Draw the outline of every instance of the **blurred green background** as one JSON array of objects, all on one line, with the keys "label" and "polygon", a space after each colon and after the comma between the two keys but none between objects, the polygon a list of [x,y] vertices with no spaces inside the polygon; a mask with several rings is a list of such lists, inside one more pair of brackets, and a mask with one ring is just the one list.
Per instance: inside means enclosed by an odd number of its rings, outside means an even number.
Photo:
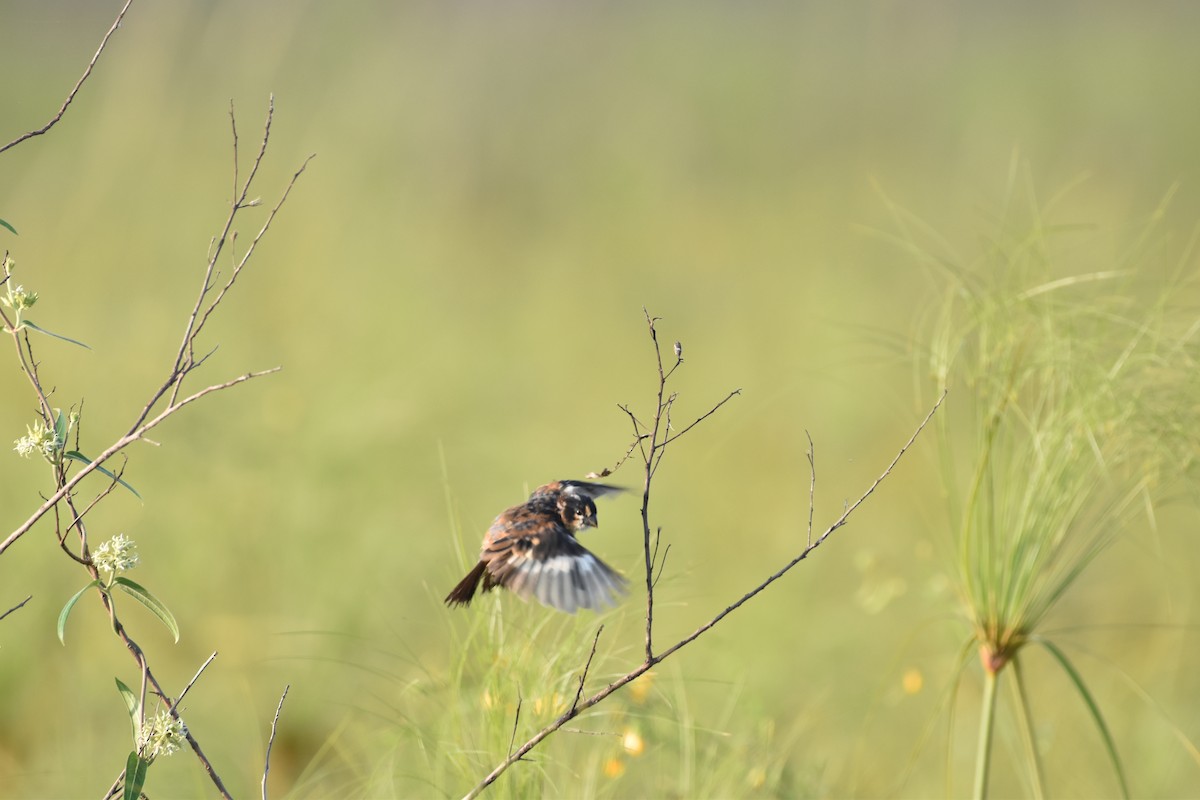
[{"label": "blurred green background", "polygon": [[[269,92],[277,99],[272,144],[256,190],[268,207],[307,154],[318,154],[203,341],[219,348],[197,379],[212,382],[280,363],[284,371],[192,406],[130,452],[126,475],[147,501],[116,495],[91,520],[96,537],[128,532],[144,558],[134,577],[167,601],[184,630],[178,647],[147,613],[125,612],[164,684],[178,691],[212,650],[221,653],[188,698],[186,719],[236,796],[256,793],[271,716],[283,684],[292,684],[271,774],[281,795],[338,730],[355,752],[324,750],[314,768],[366,793],[371,770],[395,770],[397,796],[454,796],[470,783],[436,777],[414,755],[413,732],[443,711],[421,688],[454,665],[476,609],[448,612],[441,604],[493,516],[540,483],[612,466],[631,437],[618,402],[650,415],[655,374],[641,306],[660,316],[663,340],[684,342],[676,420],[697,416],[735,387],[744,393],[670,452],[659,477],[654,518],[673,547],[661,590],[660,642],[688,632],[782,564],[802,547],[808,483],[805,430],[818,448],[817,525],[828,524],[877,475],[924,414],[909,348],[943,293],[906,254],[871,233],[894,230],[887,198],[928,221],[966,261],[996,228],[1013,164],[1039,195],[1064,194],[1051,221],[1085,226],[1070,243],[1079,270],[1112,269],[1153,218],[1156,257],[1176,263],[1200,215],[1200,6],[1190,3],[350,3],[181,1],[137,4],[60,126],[0,157],[0,213],[21,236],[0,235],[18,263],[17,279],[43,296],[31,319],[95,348],[36,341],[44,377],[63,407],[85,398],[84,449],[96,452],[125,430],[168,367],[232,184],[228,105],[235,101],[244,158],[258,142]],[[797,794],[923,796],[946,791],[942,698],[964,636],[943,568],[949,542],[931,441],[922,442],[848,526],[792,574],[660,671],[674,684],[668,715],[686,705],[702,747],[750,753],[731,793],[755,793],[754,757],[788,761]],[[1127,538],[1103,556],[1057,612],[1114,730],[1137,796],[1176,797],[1200,793],[1200,770],[1175,735],[1198,736],[1194,497],[1161,511],[1157,539]],[[90,598],[74,612],[63,649],[52,632],[61,603],[86,580],[41,524],[0,559],[0,606],[34,600],[0,625],[0,791],[5,796],[97,796],[119,772],[130,743],[114,676],[133,684],[136,672]],[[64,99],[120,4],[48,0],[0,10],[6,79],[0,85],[0,140],[42,125]],[[1053,785],[1063,797],[1117,794],[1097,736],[1058,672],[1036,687]],[[648,741],[645,770],[598,769],[551,794],[705,794],[705,783],[684,780],[678,743]],[[637,501],[607,502],[590,546],[634,576],[641,558]],[[12,455],[0,460],[5,532],[23,521],[49,486],[46,468]],[[212,794],[194,760],[183,754],[153,767],[147,789],[155,797]],[[641,609],[639,594],[608,618],[611,674],[636,662]],[[960,688],[952,792],[966,791],[978,688],[976,669]],[[34,402],[10,355],[0,405],[0,429],[15,439],[33,418]],[[561,736],[539,759],[626,758],[619,738]],[[534,627],[550,612],[504,597],[508,625]],[[595,618],[553,622],[565,640],[590,645]],[[1015,766],[1000,757],[996,794],[1023,792]],[[258,207],[242,218],[243,243],[267,212]],[[627,464],[612,480],[636,486],[641,477]],[[924,748],[913,744],[938,719],[943,728]]]}]

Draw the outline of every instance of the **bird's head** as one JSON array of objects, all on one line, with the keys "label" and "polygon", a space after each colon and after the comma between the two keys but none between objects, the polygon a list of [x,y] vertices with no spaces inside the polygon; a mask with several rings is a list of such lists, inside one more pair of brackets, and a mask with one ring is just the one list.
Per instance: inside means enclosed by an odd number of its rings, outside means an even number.
[{"label": "bird's head", "polygon": [[579,531],[589,527],[597,527],[597,512],[595,502],[588,496],[572,492],[564,492],[558,497],[557,505],[559,513],[564,524],[573,531]]}]

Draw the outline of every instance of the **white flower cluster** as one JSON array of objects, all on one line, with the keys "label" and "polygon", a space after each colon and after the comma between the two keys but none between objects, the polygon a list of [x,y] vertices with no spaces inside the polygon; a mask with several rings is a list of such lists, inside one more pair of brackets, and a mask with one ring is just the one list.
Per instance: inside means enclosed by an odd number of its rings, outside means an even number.
[{"label": "white flower cluster", "polygon": [[137,743],[138,751],[144,759],[152,762],[160,756],[170,756],[181,748],[186,737],[187,728],[182,720],[175,718],[165,708],[159,710],[153,719],[144,721]]},{"label": "white flower cluster", "polygon": [[[38,301],[38,293],[26,290],[24,286],[15,284],[9,279],[4,295],[0,295],[0,302],[16,312],[19,320],[21,312],[33,306]],[[16,262],[10,257],[6,257],[1,265],[5,278],[10,278]]]},{"label": "white flower cluster", "polygon": [[7,306],[16,311],[21,311],[32,307],[38,301],[38,293],[27,290],[21,285],[17,285],[9,289],[5,297],[0,297],[0,300]]},{"label": "white flower cluster", "polygon": [[15,440],[14,450],[22,457],[28,457],[36,452],[47,458],[52,458],[59,445],[55,432],[46,426],[44,422],[39,419],[31,426],[27,426],[27,435]]},{"label": "white flower cluster", "polygon": [[133,568],[140,561],[135,542],[121,533],[100,545],[91,553],[92,561],[96,568],[114,574],[126,571]]}]

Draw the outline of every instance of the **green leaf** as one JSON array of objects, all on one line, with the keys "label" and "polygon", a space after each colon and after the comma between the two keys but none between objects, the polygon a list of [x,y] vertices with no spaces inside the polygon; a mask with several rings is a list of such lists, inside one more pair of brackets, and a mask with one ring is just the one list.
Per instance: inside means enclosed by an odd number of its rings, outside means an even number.
[{"label": "green leaf", "polygon": [[56,410],[56,414],[54,423],[54,427],[56,439],[61,445],[65,445],[67,438],[67,417],[63,414],[61,410]]},{"label": "green leaf", "polygon": [[41,333],[85,348],[91,350],[92,348],[84,343],[74,339],[58,334],[54,333],[39,326],[27,319],[22,321],[22,325],[30,328]]},{"label": "green leaf", "polygon": [[[141,495],[128,483],[109,470],[101,466],[96,466],[96,471],[100,472],[112,479],[123,486],[140,500],[142,499]],[[78,451],[73,451],[64,452],[64,457],[69,458],[87,464],[93,463],[90,459]]]},{"label": "green leaf", "polygon": [[65,625],[68,617],[77,602],[89,589],[100,585],[98,580],[93,580],[81,589],[67,601],[60,613],[57,623],[57,633],[61,643],[65,646]]},{"label": "green leaf", "polygon": [[10,224],[6,221],[0,218],[0,226],[4,227],[10,231],[15,235],[18,235],[16,229]]},{"label": "green leaf", "polygon": [[134,743],[136,748],[140,724],[140,702],[138,696],[126,685],[119,679],[115,679],[118,690],[122,697],[126,705],[131,720]]},{"label": "green leaf", "polygon": [[1116,749],[1115,743],[1102,715],[1098,705],[1084,683],[1082,677],[1075,669],[1061,649],[1048,640],[1036,639],[1040,644],[1048,650],[1063,668],[1083,699],[1102,737],[1109,757],[1119,780],[1122,796],[1127,799],[1130,795],[1124,771]]},{"label": "green leaf", "polygon": [[113,581],[113,585],[118,587],[143,604],[163,622],[173,635],[177,644],[180,637],[179,629],[176,620],[166,606],[142,586],[120,575]]},{"label": "green leaf", "polygon": [[138,800],[145,782],[150,762],[140,757],[135,750],[130,753],[127,759],[125,774],[125,784],[123,796],[124,800]]}]

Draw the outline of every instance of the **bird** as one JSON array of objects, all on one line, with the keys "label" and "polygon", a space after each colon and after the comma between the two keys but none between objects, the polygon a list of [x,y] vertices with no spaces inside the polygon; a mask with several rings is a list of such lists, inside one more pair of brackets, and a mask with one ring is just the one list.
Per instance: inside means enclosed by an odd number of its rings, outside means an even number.
[{"label": "bird", "polygon": [[624,491],[621,487],[574,480],[559,480],[537,488],[526,502],[508,509],[495,518],[484,537],[479,561],[444,600],[449,607],[468,606],[478,590],[486,592],[498,586],[508,589],[523,599],[535,596],[543,605],[573,614],[579,607],[599,611],[606,605],[616,606],[620,596],[626,593],[627,580],[576,541],[577,532],[597,525],[595,498]]}]

